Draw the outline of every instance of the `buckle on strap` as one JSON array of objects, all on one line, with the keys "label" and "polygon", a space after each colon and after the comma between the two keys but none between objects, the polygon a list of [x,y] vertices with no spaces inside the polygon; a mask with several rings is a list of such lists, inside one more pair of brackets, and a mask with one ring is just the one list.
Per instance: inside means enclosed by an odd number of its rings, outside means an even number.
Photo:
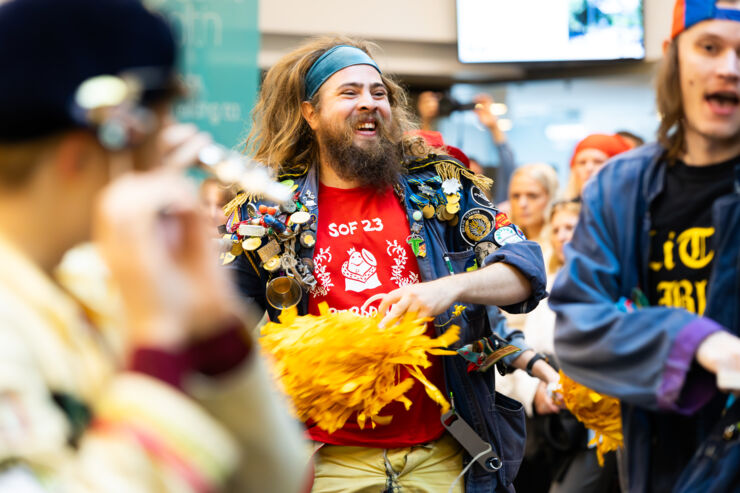
[{"label": "buckle on strap", "polygon": [[501,459],[493,450],[492,446],[481,438],[470,425],[466,422],[452,409],[442,415],[441,422],[446,429],[471,456],[473,460],[486,470],[494,472],[499,470],[503,466]]}]

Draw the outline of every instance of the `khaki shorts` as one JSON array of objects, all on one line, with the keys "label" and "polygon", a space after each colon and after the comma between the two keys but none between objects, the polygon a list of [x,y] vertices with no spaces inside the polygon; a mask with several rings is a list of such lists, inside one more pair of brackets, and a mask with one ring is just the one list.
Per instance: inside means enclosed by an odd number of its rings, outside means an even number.
[{"label": "khaki shorts", "polygon": [[[315,477],[312,493],[379,493],[383,492],[396,493],[446,493],[462,470],[462,448],[450,435],[446,434],[437,441],[417,446],[393,449],[324,445],[315,452]],[[452,491],[461,493],[465,490],[462,477]]]}]

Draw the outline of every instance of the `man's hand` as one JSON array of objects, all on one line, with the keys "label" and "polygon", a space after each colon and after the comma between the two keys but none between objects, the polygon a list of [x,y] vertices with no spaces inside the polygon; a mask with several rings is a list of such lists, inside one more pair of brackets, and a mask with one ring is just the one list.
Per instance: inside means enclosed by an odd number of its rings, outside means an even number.
[{"label": "man's hand", "polygon": [[541,415],[558,413],[560,411],[560,407],[555,404],[550,395],[547,389],[548,384],[544,381],[540,381],[537,387],[534,397],[533,406],[537,414]]},{"label": "man's hand", "polygon": [[[740,339],[726,331],[718,331],[707,337],[698,347],[695,356],[698,363],[711,372],[724,377],[728,375],[740,372]],[[734,384],[722,390],[736,391],[740,391],[740,383],[736,388]]]},{"label": "man's hand", "polygon": [[456,302],[478,304],[506,306],[523,301],[531,295],[531,284],[519,270],[505,263],[499,262],[477,270],[443,277],[433,281],[403,287],[384,295],[377,295],[382,300],[378,310],[382,314],[389,308],[391,309],[382,322],[383,326],[401,317],[407,312],[416,313],[419,317],[435,316],[443,312]]},{"label": "man's hand", "polygon": [[198,156],[201,150],[213,143],[210,134],[200,131],[195,125],[191,124],[178,123],[173,121],[163,128],[159,139],[160,151],[162,155],[162,167],[168,169],[185,169],[194,165],[198,162]]},{"label": "man's hand", "polygon": [[224,319],[234,313],[231,309],[230,286],[223,271],[217,265],[218,256],[209,240],[204,219],[199,213],[196,193],[191,183],[183,178],[163,171],[127,175],[117,180],[105,190],[100,199],[94,226],[94,238],[123,297],[131,343],[135,346],[145,346],[173,350],[181,348],[193,338],[205,336]]},{"label": "man's hand", "polygon": [[379,313],[385,313],[390,307],[390,310],[381,322],[381,326],[385,326],[403,317],[405,313],[414,313],[420,318],[439,315],[457,301],[458,295],[454,283],[449,282],[449,278],[443,278],[434,281],[405,286],[383,295],[378,309]]},{"label": "man's hand", "polygon": [[474,111],[480,123],[490,130],[498,126],[498,117],[492,113],[490,109],[494,101],[488,94],[479,94],[473,98],[473,102],[477,104]]},{"label": "man's hand", "polygon": [[480,122],[484,126],[489,130],[493,139],[496,144],[501,144],[506,142],[506,135],[500,128],[498,124],[498,117],[491,112],[491,105],[494,104],[494,100],[487,94],[480,94],[473,98],[473,100],[476,104],[474,111]]}]

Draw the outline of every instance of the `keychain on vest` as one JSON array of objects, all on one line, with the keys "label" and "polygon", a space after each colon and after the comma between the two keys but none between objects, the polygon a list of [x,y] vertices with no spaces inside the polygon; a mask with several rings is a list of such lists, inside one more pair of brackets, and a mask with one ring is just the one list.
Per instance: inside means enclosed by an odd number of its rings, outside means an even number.
[{"label": "keychain on vest", "polygon": [[494,452],[491,445],[483,440],[468,423],[457,414],[454,405],[454,400],[451,393],[451,409],[441,416],[441,422],[445,428],[467,452],[472,457],[471,464],[476,461],[484,470],[494,472],[499,470],[502,466],[502,462],[498,455]]}]

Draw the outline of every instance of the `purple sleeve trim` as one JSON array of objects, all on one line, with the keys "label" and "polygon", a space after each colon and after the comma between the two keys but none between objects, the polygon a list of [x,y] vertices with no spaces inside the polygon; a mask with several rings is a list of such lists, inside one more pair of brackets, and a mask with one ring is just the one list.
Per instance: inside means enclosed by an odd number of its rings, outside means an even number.
[{"label": "purple sleeve trim", "polygon": [[706,337],[725,328],[708,318],[697,318],[683,327],[678,334],[672,346],[666,362],[658,394],[658,407],[663,410],[673,411],[688,415],[692,414],[708,402],[716,392],[714,375],[702,369],[689,373],[691,368],[697,348]]}]

